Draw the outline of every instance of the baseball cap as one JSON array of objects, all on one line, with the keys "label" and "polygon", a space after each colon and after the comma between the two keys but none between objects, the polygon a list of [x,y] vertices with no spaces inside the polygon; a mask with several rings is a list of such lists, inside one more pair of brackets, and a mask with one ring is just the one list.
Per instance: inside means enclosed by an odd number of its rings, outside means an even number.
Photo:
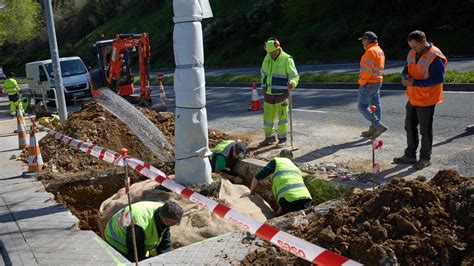
[{"label": "baseball cap", "polygon": [[234,150],[237,155],[238,153],[238,158],[242,159],[243,157],[244,159],[244,154],[246,151],[247,150],[245,144],[241,143],[243,142],[237,141],[236,142],[234,146]]},{"label": "baseball cap", "polygon": [[364,33],[362,37],[358,38],[358,40],[367,39],[371,40],[375,40],[379,38],[377,36],[374,32],[370,31],[368,31]]}]

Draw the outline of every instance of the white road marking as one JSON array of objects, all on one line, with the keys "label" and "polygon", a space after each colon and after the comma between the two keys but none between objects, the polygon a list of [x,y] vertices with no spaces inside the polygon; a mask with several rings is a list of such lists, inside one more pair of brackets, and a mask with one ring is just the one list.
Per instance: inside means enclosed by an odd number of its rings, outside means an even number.
[{"label": "white road marking", "polygon": [[296,109],[294,108],[291,110],[296,111],[304,112],[319,113],[327,113],[326,111],[316,110],[300,109]]}]

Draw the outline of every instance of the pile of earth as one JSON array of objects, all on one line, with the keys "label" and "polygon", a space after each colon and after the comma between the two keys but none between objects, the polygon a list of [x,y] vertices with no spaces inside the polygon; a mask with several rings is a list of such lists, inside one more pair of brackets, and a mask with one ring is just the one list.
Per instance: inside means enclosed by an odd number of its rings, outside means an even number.
[{"label": "pile of earth", "polygon": [[[317,214],[311,208],[302,213],[292,213],[285,220],[295,220],[295,215],[299,215],[299,223],[273,223],[278,227],[298,237],[367,265],[382,265],[396,261],[402,265],[474,265],[474,177],[462,177],[455,171],[441,171],[429,182],[425,182],[426,178],[420,177],[415,180],[394,179],[390,184],[380,186],[374,191],[362,191],[347,198],[326,214]],[[269,244],[247,255],[243,264],[296,264],[305,265],[310,263],[298,258],[285,251],[278,250]]]},{"label": "pile of earth", "polygon": [[[160,162],[156,157],[128,128],[124,123],[112,114],[100,106],[97,102],[94,101],[83,105],[81,109],[71,114],[65,122],[58,127],[56,131],[60,133],[83,141],[92,143],[118,152],[122,148],[128,148],[128,155],[151,163],[167,174],[172,174],[174,171],[174,162],[164,163]],[[111,164],[100,160],[87,154],[72,148],[68,145],[55,139],[49,135],[40,140],[39,144],[41,148],[45,169],[39,179],[45,180],[63,178],[66,176],[89,173],[107,169],[114,168]],[[172,145],[174,144],[174,114],[169,112],[157,112],[147,109],[140,109],[145,116],[158,127]],[[216,145],[221,141],[225,139],[232,139],[232,136],[225,133],[209,129],[209,144],[211,148]]]}]

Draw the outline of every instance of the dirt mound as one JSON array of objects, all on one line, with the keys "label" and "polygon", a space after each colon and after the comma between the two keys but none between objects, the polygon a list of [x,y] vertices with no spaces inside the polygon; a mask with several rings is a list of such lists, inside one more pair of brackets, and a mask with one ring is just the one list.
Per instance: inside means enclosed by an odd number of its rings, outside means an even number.
[{"label": "dirt mound", "polygon": [[[172,174],[174,171],[174,162],[165,164],[161,163],[129,129],[126,125],[112,114],[103,108],[97,102],[91,102],[83,105],[81,109],[71,114],[66,121],[58,127],[56,131],[71,137],[98,145],[111,150],[117,151],[126,146],[129,155],[151,163],[167,174]],[[113,165],[99,160],[78,150],[73,149],[65,143],[59,141],[48,135],[42,139],[39,144],[42,151],[43,160],[46,166],[40,178],[44,180],[62,178],[68,176],[87,173],[112,168]],[[141,112],[161,130],[171,144],[174,145],[174,114],[169,112],[157,112],[146,109],[140,109]],[[215,146],[221,141],[225,139],[231,139],[234,137],[225,133],[213,130],[209,130],[209,143],[211,147]]]},{"label": "dirt mound", "polygon": [[[80,228],[86,230],[93,230],[98,233],[97,219],[99,208],[102,202],[114,194],[124,186],[124,172],[122,167],[115,168],[112,164],[101,161],[87,154],[72,148],[48,135],[39,142],[46,167],[38,178],[44,182],[48,191],[54,194],[57,201],[63,203],[74,215],[80,219]],[[128,128],[123,122],[94,102],[91,102],[83,105],[81,109],[69,115],[68,120],[59,126],[56,131],[77,139],[90,142],[103,147],[117,151],[124,147],[128,148],[129,155],[151,163],[170,176],[174,171],[174,162],[166,164],[160,163],[157,159]],[[169,112],[157,112],[146,109],[140,109],[146,117],[160,129],[172,145],[174,144],[174,114]],[[225,139],[235,139],[234,136],[214,130],[209,130],[209,143],[211,148]],[[147,179],[130,170],[133,183]],[[247,144],[250,140],[244,140]]]},{"label": "dirt mound", "polygon": [[[346,199],[346,203],[330,210],[326,215],[315,213],[309,209],[305,218],[308,222],[292,228],[282,228],[299,237],[326,248],[367,265],[379,265],[397,260],[402,265],[429,265],[433,264],[458,265],[472,258],[474,243],[474,178],[460,177],[456,171],[441,171],[429,182],[422,182],[423,179],[408,181],[401,179],[395,179],[391,184],[380,186],[375,192],[367,191],[352,196]],[[307,263],[284,251],[276,250],[268,245],[248,255],[244,263],[265,264],[274,262],[276,257],[281,263],[302,264]]]}]

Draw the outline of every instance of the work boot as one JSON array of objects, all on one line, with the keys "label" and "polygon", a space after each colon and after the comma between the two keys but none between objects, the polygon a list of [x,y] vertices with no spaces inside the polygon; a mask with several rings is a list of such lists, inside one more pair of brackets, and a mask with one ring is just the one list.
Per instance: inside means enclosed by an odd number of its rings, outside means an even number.
[{"label": "work boot", "polygon": [[264,140],[259,143],[259,145],[263,146],[270,145],[276,142],[276,137],[274,136],[269,136],[271,137],[266,137]]},{"label": "work boot", "polygon": [[284,138],[279,138],[279,141],[277,145],[278,148],[282,148],[286,146],[287,137],[286,139],[286,137]]},{"label": "work boot", "polygon": [[472,125],[470,125],[466,127],[465,131],[470,132],[474,132],[474,124]]},{"label": "work boot", "polygon": [[405,155],[401,157],[397,157],[393,159],[393,162],[399,164],[413,164],[417,163],[416,158],[412,157],[410,157]]},{"label": "work boot", "polygon": [[387,131],[388,128],[384,125],[381,122],[375,129],[375,138],[379,137],[383,132]]},{"label": "work boot", "polygon": [[368,138],[372,136],[373,131],[373,127],[371,127],[373,126],[369,127],[369,130],[361,132],[361,136],[364,137]]},{"label": "work boot", "polygon": [[424,159],[420,159],[415,165],[415,169],[418,170],[422,170],[422,169],[431,165],[431,162],[428,160]]}]

